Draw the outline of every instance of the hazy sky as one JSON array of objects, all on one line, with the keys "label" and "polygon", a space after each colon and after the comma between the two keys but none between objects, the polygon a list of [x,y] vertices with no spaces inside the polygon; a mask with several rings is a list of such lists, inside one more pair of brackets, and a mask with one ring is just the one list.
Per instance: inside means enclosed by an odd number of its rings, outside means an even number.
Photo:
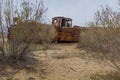
[{"label": "hazy sky", "polygon": [[47,16],[51,22],[51,18],[55,16],[62,16],[69,17],[73,19],[73,25],[85,26],[88,22],[93,20],[94,18],[94,14],[97,10],[101,8],[101,6],[105,6],[107,5],[111,7],[115,10],[119,9],[118,8],[118,7],[117,3],[118,5],[118,0],[44,0],[45,6],[46,7],[48,8]]}]

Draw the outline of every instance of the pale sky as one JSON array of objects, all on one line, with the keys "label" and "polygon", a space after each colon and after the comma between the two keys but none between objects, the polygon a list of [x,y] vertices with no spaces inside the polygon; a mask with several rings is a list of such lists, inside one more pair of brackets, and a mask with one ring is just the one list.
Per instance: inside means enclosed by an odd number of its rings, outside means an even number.
[{"label": "pale sky", "polygon": [[88,22],[93,20],[94,18],[94,14],[97,10],[101,9],[101,6],[105,6],[107,5],[111,7],[115,10],[119,9],[118,8],[118,0],[44,0],[45,7],[49,8],[48,9],[47,14],[48,20],[49,18],[49,23],[51,22],[51,18],[55,16],[62,16],[69,17],[73,19],[73,25],[86,26],[86,25]]}]

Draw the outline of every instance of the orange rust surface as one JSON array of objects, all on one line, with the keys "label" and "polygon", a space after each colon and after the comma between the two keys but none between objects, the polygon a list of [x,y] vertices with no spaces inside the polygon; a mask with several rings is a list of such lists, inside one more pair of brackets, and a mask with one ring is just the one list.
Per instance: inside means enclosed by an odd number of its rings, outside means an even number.
[{"label": "orange rust surface", "polygon": [[[52,26],[56,28],[57,32],[57,38],[56,36],[57,41],[67,41],[78,42],[79,40],[80,28],[81,27],[77,26],[72,27],[72,19],[71,18],[61,17],[56,17],[52,18]],[[65,23],[64,21],[65,25],[61,24],[64,22],[62,22],[64,19]],[[68,24],[68,25],[67,26],[67,24]]]}]

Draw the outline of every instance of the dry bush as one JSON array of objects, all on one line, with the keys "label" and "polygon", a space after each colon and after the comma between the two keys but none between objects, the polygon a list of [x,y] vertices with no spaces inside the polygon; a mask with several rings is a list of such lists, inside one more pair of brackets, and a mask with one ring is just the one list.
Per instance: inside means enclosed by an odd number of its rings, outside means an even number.
[{"label": "dry bush", "polygon": [[[21,68],[25,68],[29,65],[28,64],[31,66],[35,66],[35,64],[33,63],[37,62],[36,59],[33,59],[32,51],[31,46],[32,41],[36,40],[36,35],[40,33],[41,27],[38,27],[39,26],[38,23],[42,22],[43,15],[46,11],[47,9],[44,7],[43,0],[36,0],[34,4],[33,3],[32,1],[25,0],[21,1],[21,0],[18,2],[20,3],[16,5],[16,0],[1,0],[0,3],[0,29],[1,33],[0,40],[0,65],[6,68],[8,66],[13,68],[17,67]],[[4,35],[4,31],[6,34],[8,30],[8,28],[11,28],[10,40],[7,40],[6,35]],[[0,70],[4,72],[6,71],[2,70]],[[5,7],[4,9],[2,8]],[[21,7],[20,9],[18,8]],[[13,26],[10,25],[12,24]],[[40,30],[38,29],[40,28]]]},{"label": "dry bush", "polygon": [[91,26],[85,31],[81,33],[80,37],[80,41],[79,46],[83,48],[91,50],[96,52],[100,52],[97,54],[96,55],[99,60],[99,58],[101,59],[105,59],[105,60],[109,66],[110,66],[119,71],[120,71],[120,52],[119,54],[120,50],[120,26],[118,21],[120,18],[119,13],[115,12],[117,13],[111,11],[111,9],[107,8],[103,9],[101,10],[103,11],[98,11],[96,14],[96,18],[95,22],[92,22],[92,25],[88,25]]},{"label": "dry bush", "polygon": [[[43,21],[41,21],[43,17],[43,16],[47,9],[44,7],[43,0],[36,0],[34,5],[32,2],[32,1],[25,0],[21,1],[18,2],[21,3],[16,5],[15,1],[17,0],[8,1],[10,0],[3,0],[5,1],[0,1],[0,31],[2,32],[1,36],[2,36],[0,43],[0,51],[1,55],[5,57],[12,56],[14,56],[11,58],[20,59],[25,55],[27,54],[25,53],[29,53],[33,51],[30,50],[30,45],[32,41],[37,40],[38,35],[41,29],[42,28],[38,26],[40,26],[39,23]],[[4,32],[10,30],[8,29],[12,29],[10,31],[10,35],[9,35],[11,39],[9,40],[11,41],[5,41],[5,37]],[[21,9],[17,8],[20,7],[21,7]],[[11,24],[13,25],[11,28]],[[6,7],[3,9],[1,8]],[[4,15],[3,13],[4,13],[5,13]],[[2,13],[3,15],[2,17]]]},{"label": "dry bush", "polygon": [[90,77],[90,80],[119,80],[120,78],[120,73],[116,72],[109,72],[111,73],[106,73],[105,75],[98,73],[95,74]]},{"label": "dry bush", "polygon": [[120,52],[119,54],[120,50],[120,28],[118,27],[114,28],[102,27],[103,28],[99,27],[91,27],[93,28],[89,28],[88,31],[81,33],[81,34],[80,38],[81,36],[80,45],[79,43],[80,47],[91,50],[97,52],[98,52],[100,53],[95,55],[99,57],[97,58],[103,58],[101,59],[105,58],[106,59],[108,64],[114,68],[118,70],[120,70]]},{"label": "dry bush", "polygon": [[[23,0],[0,0],[0,32],[1,30],[0,39],[0,79],[7,76],[9,77],[13,76],[22,69],[26,69],[25,70],[30,72],[35,71],[43,72],[45,70],[40,71],[40,68],[38,71],[37,68],[35,67],[41,67],[37,64],[43,64],[42,62],[38,63],[38,61],[34,56],[32,53],[33,51],[31,44],[33,42],[39,41],[41,33],[42,27],[45,27],[41,24],[40,24],[43,20],[43,16],[47,9],[44,7],[43,0],[35,0],[34,4],[33,5],[33,1]],[[11,28],[10,35],[10,40],[8,40],[4,34],[4,32],[7,33],[9,27],[10,30]],[[16,4],[16,1],[20,2],[18,3],[20,4]],[[6,70],[10,68],[11,70]],[[3,8],[4,7],[6,8]],[[22,8],[19,8],[20,7]],[[43,65],[42,66],[43,68]]]},{"label": "dry bush", "polygon": [[[14,35],[16,35],[12,40],[9,41],[4,39],[6,39],[6,36],[5,38],[4,33],[0,35],[4,36],[0,39],[0,78],[6,76],[4,77],[9,76],[7,77],[12,76],[18,72],[19,70],[24,69],[27,71],[30,70],[30,72],[34,70],[37,62],[39,62],[35,59],[33,59],[33,57],[32,52],[33,52],[30,46],[31,42],[31,40],[28,41],[30,42],[23,42],[21,38],[21,35],[18,35],[19,34],[22,33],[20,34],[22,34],[23,31],[19,30],[21,31],[17,32],[19,33]],[[14,69],[10,71],[6,71],[7,68],[8,70],[8,66],[10,69]]]},{"label": "dry bush", "polygon": [[43,46],[45,50],[50,48],[51,47],[51,43],[55,40],[55,38],[57,35],[56,29],[54,27],[48,26],[44,26],[41,32],[40,33],[40,38],[42,42]]},{"label": "dry bush", "polygon": [[40,41],[40,32],[41,32],[43,27],[42,24],[38,23],[34,21],[26,21],[24,22],[20,22],[19,24],[11,26],[10,33],[10,40],[17,39],[18,35],[20,39],[21,40],[27,42],[30,40],[32,40],[32,42],[36,42]]},{"label": "dry bush", "polygon": [[91,27],[86,31],[81,33],[80,38],[81,38],[80,42],[80,46],[83,47],[90,48],[94,50],[94,51],[98,51],[98,49],[101,53],[101,51],[104,52],[112,52],[107,49],[109,48],[113,49],[115,45],[115,48],[117,48],[119,44],[120,39],[119,41],[120,37],[119,39],[120,35],[119,37],[120,32],[119,34],[120,30],[120,28],[118,27],[114,28],[104,27]]},{"label": "dry bush", "polygon": [[30,39],[32,43],[42,43],[44,48],[44,49],[48,49],[53,41],[54,41],[57,34],[56,29],[53,27],[49,25],[39,23],[32,21],[25,21],[27,22],[22,22],[10,28],[12,29],[10,32],[12,37],[10,37],[11,40],[15,38],[16,39],[26,42],[30,41]]},{"label": "dry bush", "polygon": [[31,46],[30,46],[32,42],[36,41],[36,38],[38,42],[39,38],[39,33],[41,29],[42,28],[38,26],[42,26],[36,22],[30,21],[32,22],[27,21],[25,22],[21,22],[16,25],[12,26],[10,29],[10,33],[9,37],[10,35],[9,39],[11,40],[8,41],[6,46],[8,47],[5,47],[9,49],[6,49],[10,51],[7,51],[8,55],[16,56],[17,57],[21,57],[26,55],[26,53],[31,53],[32,51],[33,50]]}]

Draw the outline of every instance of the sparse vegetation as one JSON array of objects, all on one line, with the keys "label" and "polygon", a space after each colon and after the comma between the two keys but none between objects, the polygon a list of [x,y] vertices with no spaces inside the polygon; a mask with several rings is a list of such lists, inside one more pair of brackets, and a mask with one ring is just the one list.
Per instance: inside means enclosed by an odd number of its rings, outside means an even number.
[{"label": "sparse vegetation", "polygon": [[[33,5],[29,5],[30,3],[29,1],[25,0],[26,1],[21,1],[21,2],[20,6],[21,5],[22,10],[21,12],[17,11],[19,9],[13,10],[15,9],[11,10],[14,6],[15,5],[11,5],[15,2],[13,1],[9,1],[5,0],[4,2],[6,3],[6,8],[2,10],[2,7],[4,7],[4,5],[1,5],[0,10],[1,10],[0,14],[2,15],[4,11],[5,13],[4,17],[3,16],[0,20],[0,22],[1,32],[2,30],[1,35],[2,35],[0,48],[1,54],[3,59],[0,60],[9,59],[4,57],[8,57],[10,56],[16,60],[16,59],[18,60],[24,56],[27,54],[25,53],[30,53],[31,51],[29,47],[34,38],[34,35],[35,37],[36,33],[33,34],[33,30],[34,32],[36,31],[37,32],[38,32],[40,27],[39,27],[34,31],[33,28],[35,27],[33,27],[35,23],[31,25],[32,24],[27,24],[29,23],[24,21],[27,21],[28,20],[36,22],[36,23],[41,21],[42,16],[44,12],[47,9],[45,9],[42,1],[41,0],[38,4],[36,1],[37,6]],[[6,37],[4,36],[4,32],[7,27],[7,30],[10,25],[12,23],[10,22],[15,22],[14,23],[14,25],[20,25],[12,28],[14,28],[11,35],[13,35],[11,40],[5,42]],[[16,19],[14,18],[13,21],[12,21],[13,15],[13,14],[17,14],[17,18]],[[4,22],[3,24],[2,19],[4,19],[5,17],[6,24],[8,25],[4,25]],[[23,42],[23,40],[26,38],[28,40],[27,42]],[[36,9],[35,10],[33,13],[32,9]],[[1,4],[3,4],[2,0],[0,3]],[[14,12],[15,10],[15,13],[11,13],[12,11]],[[28,35],[24,36],[26,35],[24,34],[30,34]],[[32,14],[34,15],[30,15],[30,13]],[[35,8],[36,6],[37,8],[37,9]],[[30,18],[31,16],[31,20]],[[24,25],[23,23],[24,22]]]},{"label": "sparse vegetation", "polygon": [[45,50],[49,49],[52,45],[51,44],[54,40],[57,34],[56,29],[54,27],[50,26],[43,26],[43,27],[40,33],[40,38],[42,42],[42,46],[44,47],[44,51]]},{"label": "sparse vegetation", "polygon": [[[102,10],[97,11],[95,15],[96,17],[95,22],[90,22],[89,27],[80,34],[80,40],[79,44],[80,50],[76,48],[76,44],[60,44],[54,45],[54,49],[50,49],[51,45],[51,44],[56,36],[56,31],[53,26],[47,25],[42,23],[44,14],[46,12],[47,8],[45,8],[43,4],[43,0],[35,0],[35,2],[34,3],[29,0],[0,0],[0,79],[7,80],[14,80],[15,77],[16,79],[16,80],[20,80],[24,79],[29,80],[38,80],[42,79],[43,80],[46,78],[49,80],[64,80],[62,79],[69,80],[87,80],[119,80],[120,78],[120,24],[120,13],[112,11],[111,8],[107,7],[108,8],[102,8]],[[109,69],[105,69],[101,68],[101,65],[106,68],[106,65],[100,64],[97,63],[93,61],[85,60],[85,58],[80,58],[80,56],[83,57],[87,57],[82,55],[84,54],[96,59],[99,59],[106,62],[110,66]],[[8,40],[6,35],[9,28],[10,29],[12,30],[10,35],[9,40]],[[39,50],[33,49],[37,44],[39,49],[41,45],[42,47],[43,48]],[[112,72],[111,68],[111,67],[117,70],[117,72]],[[110,73],[102,74],[105,72],[111,70],[111,72]],[[16,4],[15,1],[19,1],[19,4]],[[49,76],[47,74],[49,73],[52,72]],[[90,53],[86,52],[88,51],[92,52]],[[26,75],[30,73],[30,76]],[[47,56],[43,54],[45,54],[46,52]],[[18,79],[20,77],[23,79]],[[99,73],[99,72],[103,72],[103,73]],[[26,78],[22,78],[23,76]],[[57,24],[56,20],[55,21]]]},{"label": "sparse vegetation", "polygon": [[91,80],[119,80],[120,78],[120,73],[116,72],[109,72],[111,73],[107,73],[103,75],[104,74],[97,73],[91,76],[90,79]]},{"label": "sparse vegetation", "polygon": [[[17,1],[15,0],[3,0],[5,1],[0,0],[0,4],[4,4],[5,5],[0,5],[0,29],[1,33],[0,46],[0,70],[1,68],[0,74],[1,72],[0,78],[4,76],[6,77],[9,76],[13,76],[22,69],[24,69],[29,72],[39,71],[40,69],[36,67],[40,67],[40,65],[35,65],[38,64],[43,64],[42,62],[40,63],[34,58],[33,57],[33,53],[31,45],[32,41],[33,43],[37,36],[34,36],[37,34],[41,32],[41,34],[45,34],[42,31],[44,27],[48,26],[47,25],[43,25],[41,24],[43,16],[43,15],[47,9],[45,7],[44,9],[43,1],[41,0],[36,0],[36,4],[31,5],[32,3],[27,0],[23,0],[23,1],[20,0],[20,4],[18,6],[18,3],[16,8],[14,4],[13,6],[14,1]],[[10,40],[9,41],[4,33],[7,33],[8,28],[13,28],[12,34],[11,34],[12,36]],[[7,71],[5,70],[9,68],[13,70]],[[21,6],[21,10],[17,9],[20,5]],[[7,6],[3,9],[1,9],[5,6]],[[3,17],[2,14],[4,13],[5,13]],[[3,23],[3,19],[5,20]],[[14,9],[12,8],[15,7]],[[17,16],[12,16],[15,15]],[[49,32],[48,35],[50,34]],[[44,37],[46,37],[45,35]],[[3,72],[3,76],[2,74]],[[35,27],[37,28],[34,28]]]},{"label": "sparse vegetation", "polygon": [[95,22],[91,22],[89,25],[89,28],[85,31],[81,33],[80,38],[81,39],[79,45],[82,48],[96,52],[96,54],[92,54],[94,53],[90,54],[94,56],[91,57],[95,57],[94,58],[103,60],[110,66],[115,69],[119,72],[120,72],[120,52],[119,54],[120,50],[120,25],[119,21],[120,17],[119,14],[120,14],[119,12],[115,12],[111,10],[112,9],[108,7],[106,8],[102,8],[102,10],[97,11],[95,19]]}]

